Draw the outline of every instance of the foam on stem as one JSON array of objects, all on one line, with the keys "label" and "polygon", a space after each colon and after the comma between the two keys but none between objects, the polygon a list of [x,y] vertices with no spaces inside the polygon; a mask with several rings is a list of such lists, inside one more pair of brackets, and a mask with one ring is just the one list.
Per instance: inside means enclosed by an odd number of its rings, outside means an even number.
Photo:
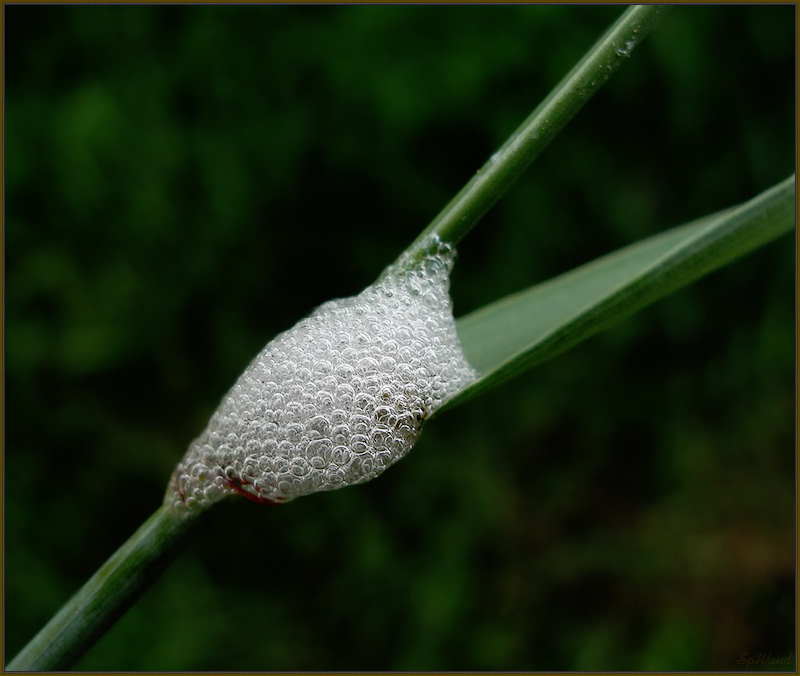
[{"label": "foam on stem", "polygon": [[285,503],[299,496],[369,481],[406,455],[418,438],[425,419],[478,375],[466,361],[457,336],[449,293],[449,274],[455,258],[454,248],[436,239],[431,239],[426,256],[413,266],[404,257],[384,271],[375,283],[356,296],[327,302],[268,344],[242,374],[173,473],[165,503],[176,507],[203,508],[228,494],[239,493],[259,503]]}]

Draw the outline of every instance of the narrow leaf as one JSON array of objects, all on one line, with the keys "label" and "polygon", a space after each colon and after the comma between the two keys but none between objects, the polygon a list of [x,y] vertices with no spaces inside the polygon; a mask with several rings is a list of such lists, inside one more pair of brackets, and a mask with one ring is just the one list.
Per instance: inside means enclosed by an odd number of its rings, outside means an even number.
[{"label": "narrow leaf", "polygon": [[553,279],[493,303],[458,320],[457,329],[466,357],[482,376],[442,407],[448,408],[561,353],[606,327],[793,229],[795,221],[795,180],[793,176],[745,203],[662,233],[603,257]]}]

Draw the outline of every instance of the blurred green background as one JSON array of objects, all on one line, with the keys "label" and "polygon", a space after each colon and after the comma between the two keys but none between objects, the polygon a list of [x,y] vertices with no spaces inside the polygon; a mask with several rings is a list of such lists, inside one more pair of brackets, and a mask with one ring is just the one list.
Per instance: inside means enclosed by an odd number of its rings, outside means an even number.
[{"label": "blurred green background", "polygon": [[[160,503],[172,468],[243,368],[268,340],[327,299],[356,294],[393,260],[620,14],[619,6],[239,6],[6,6],[5,449],[5,641],[7,661]],[[432,422],[411,455],[375,482],[270,509],[237,499],[76,667],[91,670],[479,669],[508,670],[736,669],[742,652],[789,656],[795,637],[795,248],[788,236],[665,300],[540,368]],[[649,235],[750,198],[793,173],[795,160],[795,7],[679,5],[463,243],[451,283],[457,316]]]}]

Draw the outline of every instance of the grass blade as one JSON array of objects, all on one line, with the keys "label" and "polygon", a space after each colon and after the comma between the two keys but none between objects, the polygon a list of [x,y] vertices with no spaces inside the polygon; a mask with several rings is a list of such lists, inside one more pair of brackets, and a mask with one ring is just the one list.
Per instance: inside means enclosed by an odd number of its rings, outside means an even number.
[{"label": "grass blade", "polygon": [[795,221],[795,180],[793,176],[745,203],[678,227],[622,249],[520,293],[509,296],[459,319],[457,327],[462,346],[470,363],[482,374],[481,378],[452,399],[443,409],[455,405],[528,369],[555,356],[606,327],[793,229]]}]

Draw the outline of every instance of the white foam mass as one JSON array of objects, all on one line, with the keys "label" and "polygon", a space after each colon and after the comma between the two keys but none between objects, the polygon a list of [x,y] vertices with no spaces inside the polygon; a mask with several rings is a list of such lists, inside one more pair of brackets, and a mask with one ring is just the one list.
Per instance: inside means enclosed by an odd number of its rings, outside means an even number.
[{"label": "white foam mass", "polygon": [[465,359],[456,333],[449,290],[449,274],[456,254],[452,247],[437,240],[428,248],[431,252],[410,270],[400,262],[386,269],[377,282],[356,296],[325,303],[289,330],[277,336],[254,359],[222,401],[201,436],[193,442],[174,472],[165,501],[172,506],[203,507],[231,493],[240,493],[257,502],[282,503],[310,493],[366,482],[406,455],[419,436],[424,420],[478,375]]}]

